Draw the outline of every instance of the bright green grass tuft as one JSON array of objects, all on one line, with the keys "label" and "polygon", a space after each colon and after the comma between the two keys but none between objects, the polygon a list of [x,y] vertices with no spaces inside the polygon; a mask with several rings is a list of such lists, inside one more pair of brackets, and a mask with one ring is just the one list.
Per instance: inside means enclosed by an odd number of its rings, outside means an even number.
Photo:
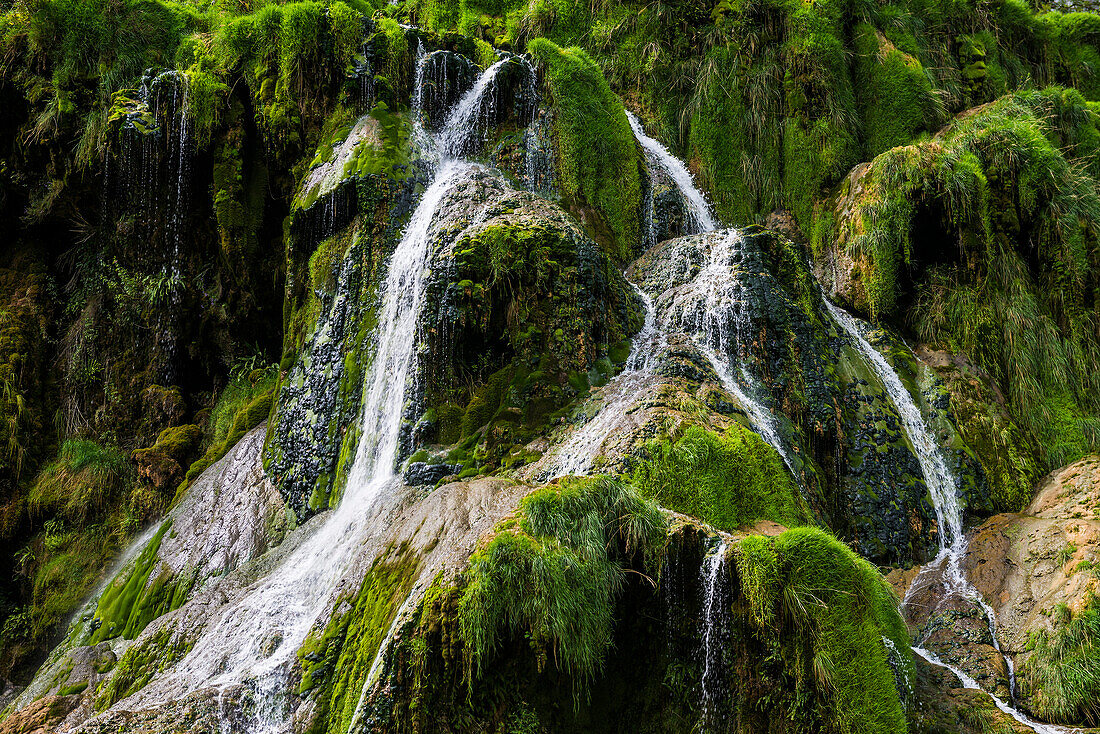
[{"label": "bright green grass tuft", "polygon": [[755,433],[738,425],[720,435],[698,427],[689,427],[677,441],[655,441],[646,445],[647,459],[639,462],[631,475],[631,482],[661,505],[699,518],[722,530],[732,531],[758,520],[769,520],[788,526],[800,525],[807,521],[807,514],[779,454]]}]

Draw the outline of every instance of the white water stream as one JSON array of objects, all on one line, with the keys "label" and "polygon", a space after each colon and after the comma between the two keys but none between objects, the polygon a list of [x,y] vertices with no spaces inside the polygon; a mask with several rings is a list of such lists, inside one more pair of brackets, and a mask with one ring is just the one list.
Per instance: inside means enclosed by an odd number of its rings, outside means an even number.
[{"label": "white water stream", "polygon": [[134,697],[146,707],[200,688],[223,688],[243,682],[254,691],[255,720],[248,731],[258,733],[286,731],[288,713],[281,693],[287,689],[286,676],[306,635],[329,608],[339,580],[349,568],[362,542],[376,533],[371,510],[386,488],[395,482],[402,418],[410,387],[414,386],[418,322],[424,299],[431,243],[429,235],[438,207],[445,195],[476,166],[449,155],[463,147],[464,135],[478,132],[472,123],[499,65],[493,65],[459,102],[428,149],[437,159],[435,176],[417,206],[389,262],[385,279],[380,288],[379,326],[371,342],[374,349],[365,383],[361,422],[362,434],[342,501],[284,560],[206,627],[189,654],[152,686]]},{"label": "white water stream", "polygon": [[693,178],[683,162],[674,156],[658,141],[645,134],[640,122],[632,112],[626,113],[635,137],[645,150],[653,156],[668,175],[673,179],[686,205],[685,214],[691,226],[689,235],[717,230],[718,225],[703,194],[695,185]]},{"label": "white water stream", "polygon": [[1035,721],[1029,718],[993,694],[983,690],[977,682],[965,672],[941,660],[933,653],[923,648],[913,646],[912,651],[932,664],[948,670],[957,676],[962,683],[964,688],[980,690],[989,695],[999,709],[1010,716],[1018,722],[1030,728],[1039,734],[1064,734],[1071,731],[1077,731]]},{"label": "white water stream", "polygon": [[727,542],[723,538],[714,550],[704,558],[700,574],[701,586],[704,592],[703,603],[703,638],[702,642],[704,667],[701,680],[701,725],[705,731],[714,715],[714,703],[718,694],[714,690],[718,671],[722,665],[721,653],[722,639],[715,639],[715,629],[722,627],[727,614],[725,599],[719,598],[721,573],[725,565]]},{"label": "white water stream", "polygon": [[[1013,660],[1001,650],[996,631],[996,618],[993,610],[966,576],[961,565],[967,551],[967,541],[963,528],[963,513],[957,481],[948,467],[934,435],[927,425],[910,393],[885,357],[866,340],[859,325],[852,316],[835,306],[822,294],[822,299],[835,322],[846,332],[867,363],[879,377],[898,411],[921,469],[932,500],[940,531],[938,539],[939,551],[935,559],[924,566],[910,585],[902,604],[903,609],[915,591],[934,582],[938,573],[944,586],[944,598],[957,595],[981,607],[985,615],[994,648],[1005,660],[1009,676],[1010,697],[1015,698],[1016,684]],[[1064,730],[1034,722],[990,693],[999,708],[1041,734],[1060,732]],[[929,661],[952,670],[967,687],[979,688],[976,682],[961,671],[942,662],[928,651],[914,647],[914,651]]]},{"label": "white water stream", "polygon": [[735,229],[729,229],[720,237],[711,238],[706,262],[689,285],[676,290],[666,310],[666,319],[701,341],[701,347],[724,387],[737,397],[758,432],[781,456],[796,481],[799,476],[789,451],[779,434],[777,422],[770,408],[756,396],[764,393],[760,383],[746,366],[746,333],[751,315],[747,303],[747,293],[737,266],[741,258],[742,235]]}]

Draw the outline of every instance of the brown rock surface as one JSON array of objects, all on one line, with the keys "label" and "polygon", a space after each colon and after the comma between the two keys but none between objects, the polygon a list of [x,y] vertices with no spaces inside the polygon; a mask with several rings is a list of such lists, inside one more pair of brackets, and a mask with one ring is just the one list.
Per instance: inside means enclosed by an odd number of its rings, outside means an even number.
[{"label": "brown rock surface", "polygon": [[1050,611],[1061,602],[1077,611],[1091,591],[1097,589],[1097,578],[1089,566],[1100,562],[1100,456],[1091,456],[1057,470],[1042,481],[1031,504],[1024,513],[995,515],[973,532],[965,565],[969,577],[995,611],[1002,647],[1013,653],[1021,653],[1031,630],[1051,628]]}]

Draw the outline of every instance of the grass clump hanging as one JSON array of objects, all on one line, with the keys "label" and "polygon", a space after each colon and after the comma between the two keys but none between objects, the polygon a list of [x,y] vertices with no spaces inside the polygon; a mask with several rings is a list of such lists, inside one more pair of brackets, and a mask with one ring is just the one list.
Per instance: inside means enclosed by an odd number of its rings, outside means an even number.
[{"label": "grass clump hanging", "polygon": [[645,560],[664,534],[665,519],[656,506],[625,484],[609,478],[570,479],[535,490],[522,500],[517,517],[502,525],[493,539],[472,556],[458,607],[466,676],[471,685],[480,676],[494,653],[509,637],[523,635],[528,639],[540,670],[551,664],[572,677],[577,695],[601,672],[606,651],[612,643],[615,603],[629,567]]}]

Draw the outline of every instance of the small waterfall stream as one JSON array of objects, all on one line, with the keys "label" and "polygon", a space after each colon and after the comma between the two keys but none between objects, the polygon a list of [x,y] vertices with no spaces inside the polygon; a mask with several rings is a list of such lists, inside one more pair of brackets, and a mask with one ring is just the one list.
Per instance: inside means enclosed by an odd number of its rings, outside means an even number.
[{"label": "small waterfall stream", "polygon": [[721,539],[717,547],[704,558],[700,573],[700,581],[703,592],[703,627],[702,642],[703,672],[701,678],[701,715],[700,724],[704,732],[708,729],[711,721],[716,718],[715,706],[722,694],[714,688],[721,682],[722,650],[722,631],[729,616],[724,600],[730,590],[722,588],[721,581],[725,567],[728,544],[725,539]]},{"label": "small waterfall stream", "polygon": [[631,408],[638,396],[638,390],[653,373],[662,347],[664,333],[658,327],[652,299],[635,284],[634,289],[645,306],[645,324],[634,338],[633,345],[624,370],[607,384],[602,394],[606,401],[593,418],[573,432],[565,443],[554,454],[550,468],[544,475],[546,479],[571,475],[581,475],[591,470],[593,463],[607,439],[627,410]]},{"label": "small waterfall stream", "polygon": [[366,379],[361,420],[362,434],[341,504],[319,519],[311,534],[287,555],[281,564],[254,585],[205,629],[189,654],[163,675],[162,680],[134,697],[143,707],[205,687],[224,688],[242,682],[252,690],[256,706],[250,732],[284,732],[288,713],[281,694],[286,690],[286,676],[306,635],[331,604],[332,595],[363,541],[375,533],[372,509],[386,488],[396,482],[403,412],[411,389],[415,389],[418,322],[424,299],[431,243],[430,232],[438,207],[449,190],[476,166],[458,157],[471,133],[478,133],[477,114],[499,66],[494,64],[458,103],[437,135],[428,137],[427,151],[435,157],[435,176],[417,206],[390,260],[379,294],[379,317]]},{"label": "small waterfall stream", "polygon": [[[673,180],[686,204],[685,210],[691,231],[686,234],[694,234],[712,231],[718,228],[718,223],[714,217],[703,194],[695,185],[693,178],[683,162],[674,156],[658,141],[645,134],[640,122],[634,114],[628,111],[627,116],[636,139],[648,153],[656,159],[661,167]],[[650,191],[649,200],[649,216],[651,226],[653,218],[653,197]]]},{"label": "small waterfall stream", "polygon": [[[454,105],[439,133],[433,136],[426,134],[418,119],[417,134],[440,163],[441,168],[433,187],[452,170],[468,171],[475,165],[461,161],[461,156],[469,153],[483,137],[495,105],[494,81],[505,64],[522,57],[501,58],[485,70],[470,89]],[[407,612],[414,608],[419,589],[415,585],[394,615],[390,625],[378,648],[358,696],[357,703],[348,727],[349,734],[359,729],[368,710],[368,700],[382,673],[384,659]],[[421,105],[426,54],[422,46],[417,63],[417,82],[414,100],[414,118]],[[372,375],[382,390],[392,377],[387,370],[375,370]],[[484,219],[487,209],[484,205],[467,228],[476,226]],[[535,74],[528,62],[522,59],[530,74]],[[450,188],[451,182],[445,182],[442,189],[444,193]],[[401,427],[397,424],[393,433],[395,440]],[[426,261],[419,270],[422,275],[426,274]],[[420,304],[418,300],[415,318],[419,318]],[[399,425],[401,412],[399,405],[396,412]],[[431,221],[430,216],[425,225],[425,232]]]},{"label": "small waterfall stream", "polygon": [[[822,299],[832,318],[845,332],[868,364],[878,376],[898,411],[919,463],[933,503],[940,531],[938,539],[939,551],[935,559],[923,567],[911,584],[902,603],[903,608],[921,582],[932,583],[925,577],[940,573],[945,589],[945,596],[958,595],[978,605],[985,613],[994,648],[1003,656],[1009,673],[1010,697],[1015,698],[1016,683],[1012,659],[1001,650],[996,633],[996,619],[993,610],[970,582],[961,566],[967,551],[967,541],[963,528],[963,511],[956,479],[948,467],[934,435],[927,425],[918,407],[896,372],[882,354],[864,337],[859,325],[852,316],[834,305],[822,293]],[[1065,730],[1033,721],[989,692],[999,709],[1041,734],[1054,734]],[[947,668],[956,674],[967,688],[980,689],[979,685],[964,672],[939,660],[933,653],[915,646],[914,651],[933,664]]]},{"label": "small waterfall stream", "polygon": [[680,329],[695,336],[701,343],[702,350],[725,388],[735,395],[748,414],[757,431],[780,455],[797,482],[799,475],[790,452],[780,434],[774,414],[759,396],[765,394],[759,382],[746,365],[748,353],[746,341],[751,314],[748,307],[747,294],[737,267],[741,259],[741,234],[735,229],[728,229],[723,236],[712,239],[706,262],[688,287],[677,290],[666,312],[666,318]]},{"label": "small waterfall stream", "polygon": [[[606,401],[597,414],[583,426],[574,431],[568,440],[555,452],[550,467],[542,476],[547,479],[562,476],[583,474],[591,470],[593,462],[619,421],[635,402],[641,385],[655,370],[667,339],[669,324],[666,318],[659,320],[652,298],[637,286],[632,284],[645,308],[645,324],[635,337],[624,371],[611,380],[602,392]],[[675,182],[684,204],[685,213],[697,233],[713,231],[717,225],[704,196],[681,161],[676,158],[659,142],[645,135],[637,118],[632,113],[626,112],[637,141],[653,155],[647,158],[647,165],[656,162]],[[653,232],[653,210],[649,206],[648,231]],[[652,191],[647,195],[652,204]]]}]

